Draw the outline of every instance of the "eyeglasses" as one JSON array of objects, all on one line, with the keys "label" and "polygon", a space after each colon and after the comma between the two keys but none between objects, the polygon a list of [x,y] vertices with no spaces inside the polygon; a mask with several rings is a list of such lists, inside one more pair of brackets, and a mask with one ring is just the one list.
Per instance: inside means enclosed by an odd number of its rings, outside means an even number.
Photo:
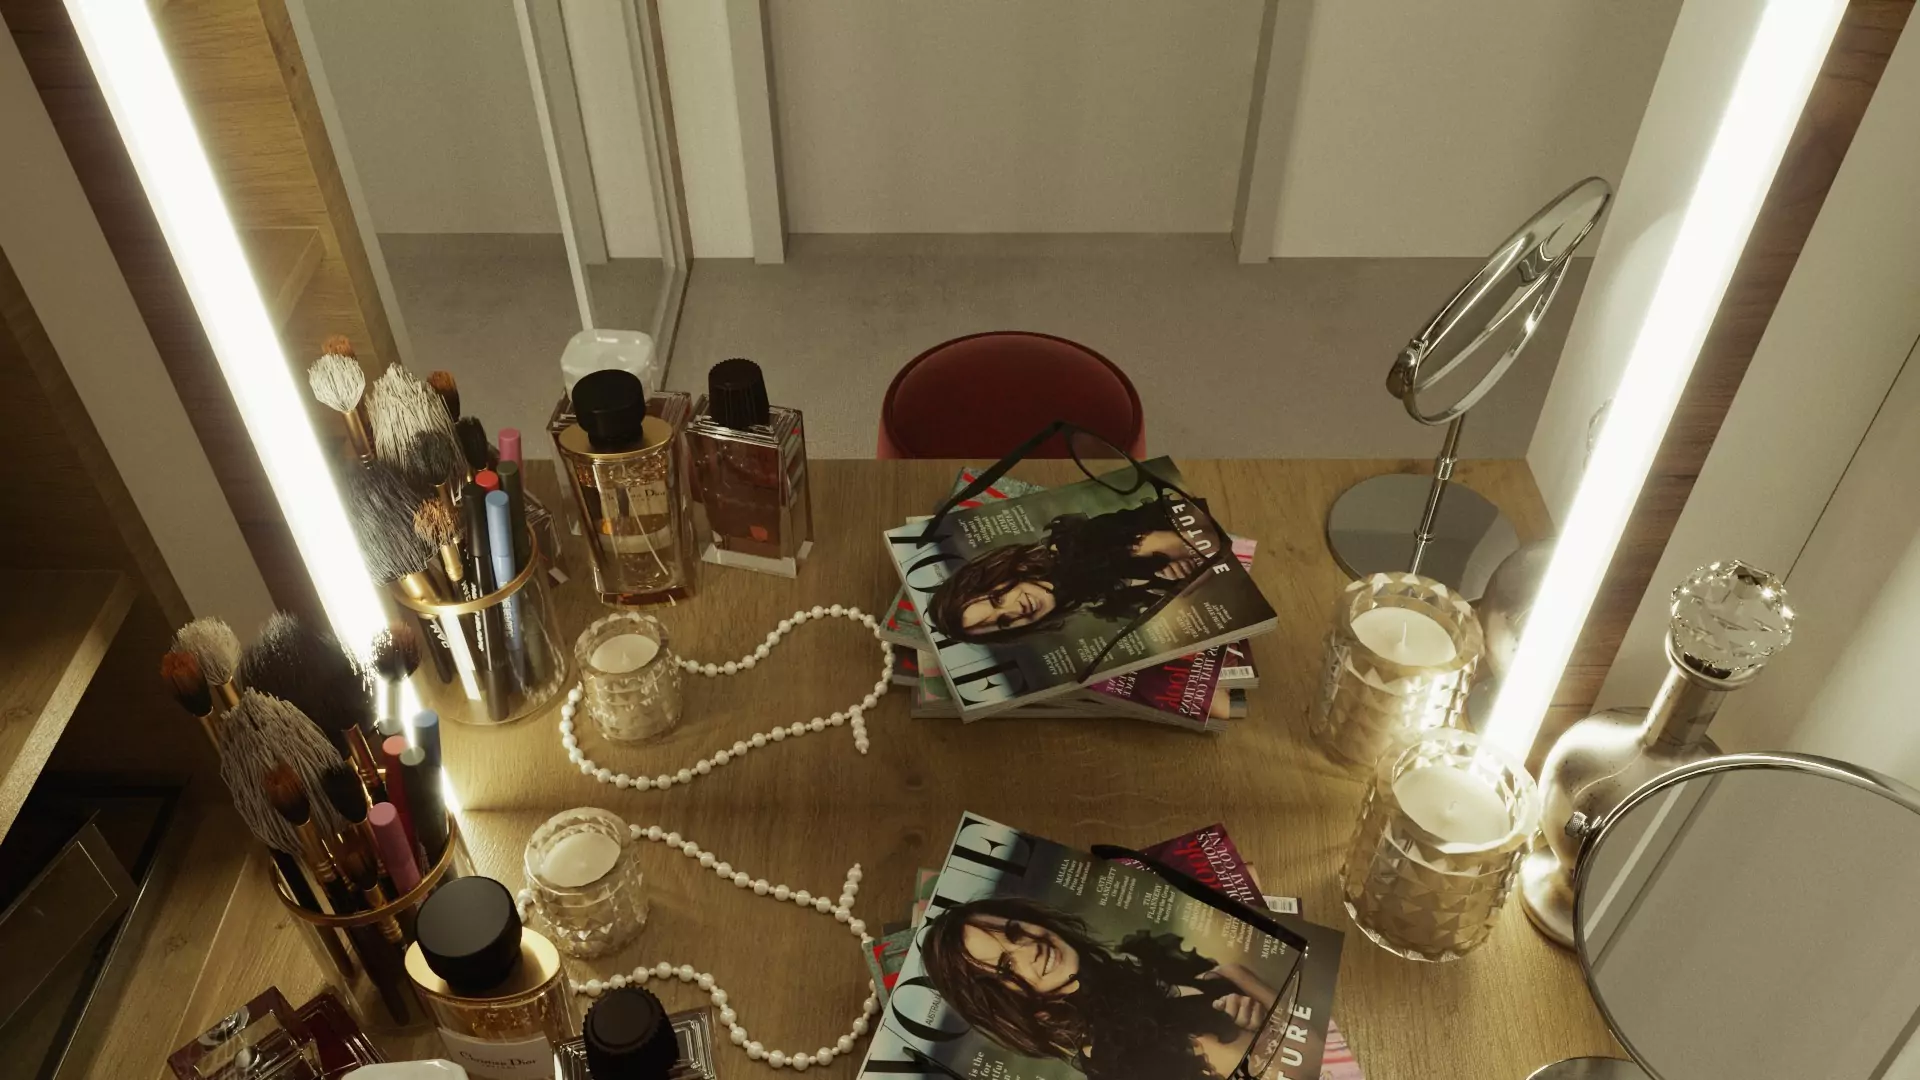
[{"label": "eyeglasses", "polygon": [[[1099,652],[1079,670],[1077,682],[1088,683],[1120,645],[1145,626],[1185,590],[1179,583],[1198,579],[1231,554],[1228,539],[1201,502],[1145,467],[1142,463],[1101,436],[1064,421],[1055,421],[978,475],[975,480],[949,499],[927,523],[922,540],[933,541],[946,517],[956,508],[987,490],[1023,458],[1057,435],[1065,435],[1070,457],[1085,477],[1119,495],[1128,497],[1151,487],[1170,531],[1187,551],[1184,557],[1167,556],[1165,567],[1155,575],[1167,584],[1157,590],[1151,603],[1104,643]],[[1210,537],[1205,549],[1195,542],[1200,537]]]}]

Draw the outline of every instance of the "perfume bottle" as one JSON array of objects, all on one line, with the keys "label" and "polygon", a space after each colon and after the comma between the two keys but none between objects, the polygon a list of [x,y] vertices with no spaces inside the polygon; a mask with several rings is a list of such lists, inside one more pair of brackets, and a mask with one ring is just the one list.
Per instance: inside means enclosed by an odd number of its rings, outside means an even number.
[{"label": "perfume bottle", "polygon": [[559,1048],[557,1080],[715,1080],[712,1053],[711,1013],[704,1008],[668,1015],[654,994],[636,986],[609,991],[590,1009],[579,1037]]},{"label": "perfume bottle", "polygon": [[734,357],[710,369],[708,394],[696,405],[689,432],[699,493],[711,534],[702,558],[707,561],[792,577],[811,550],[812,528],[802,414],[797,410],[770,406],[761,369],[751,360]]},{"label": "perfume bottle", "polygon": [[1557,739],[1541,770],[1542,817],[1519,874],[1527,911],[1535,926],[1555,942],[1573,948],[1574,873],[1589,829],[1601,821],[1638,787],[1677,766],[1720,754],[1707,732],[1726,694],[1750,685],[1772,657],[1791,643],[1795,618],[1783,584],[1775,575],[1734,559],[1702,566],[1672,591],[1665,651],[1671,667],[1649,709],[1609,708],[1577,722]]},{"label": "perfume bottle", "polygon": [[277,987],[272,987],[224,1018],[169,1057],[168,1063],[173,1075],[181,1080],[320,1080],[324,1073],[321,1053],[316,1041]]},{"label": "perfume bottle", "polygon": [[417,942],[407,950],[406,968],[438,1027],[447,1057],[464,1068],[476,1080],[542,1080],[553,1075],[556,1047],[570,1039],[576,1022],[558,950],[543,936],[522,927],[511,893],[499,881],[470,876],[443,885],[421,905],[417,920]]},{"label": "perfume bottle", "polygon": [[684,432],[690,401],[686,394],[662,393],[648,397],[640,380],[628,372],[612,369],[589,373],[575,384],[570,402],[573,419],[553,432],[557,455],[566,467],[587,536],[596,584],[606,604],[639,605],[685,599],[692,594],[695,567],[690,473]]}]

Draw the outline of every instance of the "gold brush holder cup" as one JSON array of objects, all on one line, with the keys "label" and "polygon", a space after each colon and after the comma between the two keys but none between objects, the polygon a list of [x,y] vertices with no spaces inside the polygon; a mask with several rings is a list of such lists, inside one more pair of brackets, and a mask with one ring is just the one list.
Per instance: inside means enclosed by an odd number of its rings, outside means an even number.
[{"label": "gold brush holder cup", "polygon": [[1483,630],[1470,604],[1448,585],[1413,573],[1381,571],[1349,583],[1336,604],[1327,640],[1322,688],[1309,725],[1312,738],[1330,760],[1355,771],[1371,768],[1380,758],[1430,730],[1463,726],[1468,692],[1485,649]]},{"label": "gold brush holder cup", "polygon": [[570,673],[569,650],[561,637],[551,595],[546,558],[535,534],[527,565],[503,587],[476,599],[446,602],[415,596],[395,584],[388,590],[396,603],[429,624],[423,636],[424,649],[450,649],[454,678],[445,684],[431,674],[432,665],[424,662],[414,679],[423,707],[437,712],[443,719],[474,725],[509,724],[543,711],[566,687]]},{"label": "gold brush holder cup", "polygon": [[[404,969],[405,950],[413,939],[413,926],[420,906],[441,883],[474,874],[474,865],[454,817],[448,814],[448,843],[440,858],[411,890],[377,907],[344,914],[332,914],[310,910],[295,900],[271,861],[269,871],[277,898],[306,931],[302,933],[337,996],[366,1032],[408,1034],[432,1030],[432,1020]],[[343,944],[347,970],[337,961]]]}]

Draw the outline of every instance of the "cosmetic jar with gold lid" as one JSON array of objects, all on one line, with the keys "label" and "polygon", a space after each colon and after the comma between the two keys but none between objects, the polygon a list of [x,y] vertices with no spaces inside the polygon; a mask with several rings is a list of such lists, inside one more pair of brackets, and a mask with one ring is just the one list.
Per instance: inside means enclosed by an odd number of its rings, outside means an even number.
[{"label": "cosmetic jar with gold lid", "polygon": [[559,951],[542,934],[522,928],[511,891],[491,878],[470,877],[444,885],[420,908],[415,942],[406,955],[406,970],[439,1029],[447,1057],[467,1070],[475,1080],[544,1080],[554,1074],[556,1048],[573,1037],[576,1021]]}]

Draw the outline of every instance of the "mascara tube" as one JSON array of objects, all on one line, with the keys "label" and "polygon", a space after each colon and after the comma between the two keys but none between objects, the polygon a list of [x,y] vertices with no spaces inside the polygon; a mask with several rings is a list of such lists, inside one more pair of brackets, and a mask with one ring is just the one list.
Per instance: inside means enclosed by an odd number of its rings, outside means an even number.
[{"label": "mascara tube", "polygon": [[[481,693],[490,720],[501,721],[508,715],[512,682],[504,617],[498,605],[491,605],[472,617],[485,654]],[[491,491],[486,482],[497,488],[499,478],[490,470],[482,470],[474,483],[464,488],[463,511],[466,516],[469,555],[473,562],[473,573],[468,576],[478,589],[475,599],[496,589],[485,498]]]},{"label": "mascara tube", "polygon": [[[516,568],[524,570],[533,558],[532,534],[527,511],[528,506],[521,463],[517,460],[503,460],[498,471],[503,489],[509,497],[509,522],[513,539]],[[524,665],[520,672],[524,689],[530,693],[533,687],[545,684],[552,670],[552,658],[546,636],[537,623],[528,623],[525,605],[516,600],[516,607],[521,616]],[[503,443],[511,429],[501,432]]]},{"label": "mascara tube", "polygon": [[[496,588],[503,588],[517,577],[520,565],[516,563],[511,511],[511,499],[504,490],[488,493],[486,498],[489,538]],[[532,685],[527,673],[526,654],[519,595],[515,594],[504,601],[507,644],[513,671],[523,687]]]},{"label": "mascara tube", "polygon": [[420,747],[425,755],[425,760],[436,769],[441,768],[443,763],[440,718],[436,711],[424,708],[414,718],[414,744]]},{"label": "mascara tube", "polygon": [[421,876],[405,830],[400,821],[396,807],[391,802],[379,802],[370,807],[367,820],[372,829],[380,860],[399,895],[409,892],[420,882]]},{"label": "mascara tube", "polygon": [[416,827],[413,822],[410,802],[405,785],[405,774],[400,760],[409,744],[404,735],[393,735],[384,740],[381,749],[389,801],[394,807],[407,841],[409,851],[413,853],[417,869],[423,870]]},{"label": "mascara tube", "polygon": [[400,758],[405,783],[412,809],[417,834],[426,855],[428,868],[435,865],[444,853],[449,841],[449,830],[444,802],[440,790],[440,771],[437,765],[429,763],[420,747],[409,747]]}]

